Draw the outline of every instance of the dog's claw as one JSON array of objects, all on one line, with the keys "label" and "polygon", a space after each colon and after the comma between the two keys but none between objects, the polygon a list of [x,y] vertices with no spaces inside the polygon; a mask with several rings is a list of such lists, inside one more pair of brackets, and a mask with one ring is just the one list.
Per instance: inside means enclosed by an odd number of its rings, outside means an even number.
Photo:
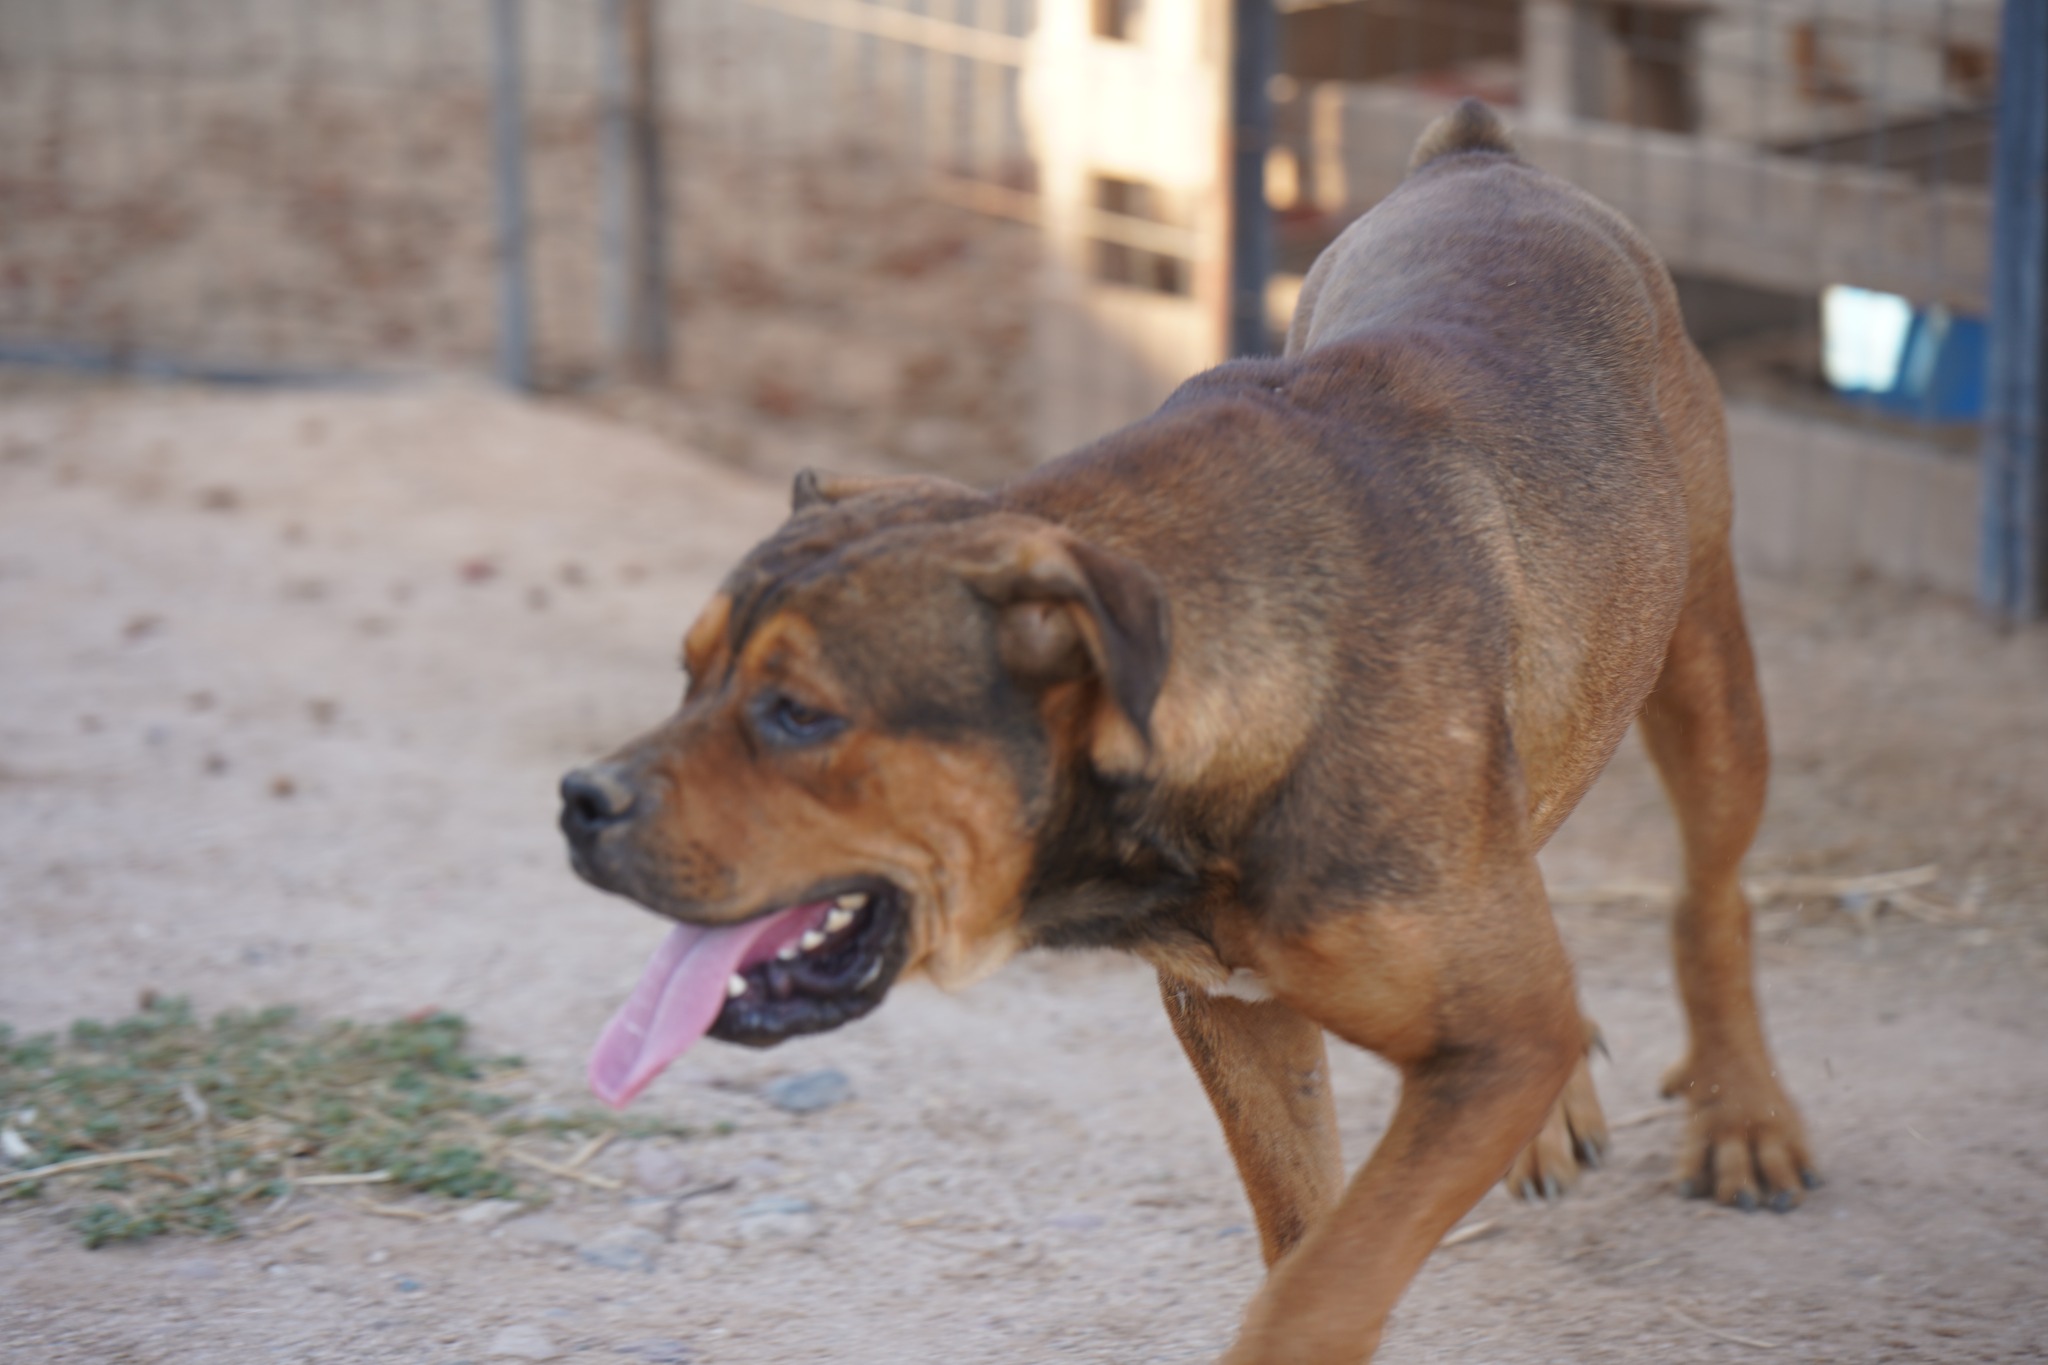
[{"label": "dog's claw", "polygon": [[1561,1200],[1563,1193],[1562,1186],[1555,1176],[1546,1173],[1543,1179],[1543,1191],[1545,1202],[1549,1204],[1554,1204]]},{"label": "dog's claw", "polygon": [[1800,1171],[1800,1180],[1807,1190],[1816,1190],[1822,1187],[1825,1182],[1818,1172],[1809,1169]]},{"label": "dog's claw", "polygon": [[1770,1205],[1772,1211],[1782,1214],[1790,1212],[1795,1206],[1795,1202],[1792,1192],[1788,1190],[1781,1190],[1773,1198]]},{"label": "dog's claw", "polygon": [[1734,1206],[1745,1213],[1754,1212],[1758,1206],[1757,1198],[1754,1192],[1744,1188],[1738,1192],[1734,1200]]},{"label": "dog's claw", "polygon": [[1538,1197],[1534,1179],[1524,1179],[1518,1189],[1518,1196],[1526,1202],[1535,1203]]},{"label": "dog's claw", "polygon": [[1697,1199],[1705,1197],[1710,1189],[1703,1180],[1697,1177],[1688,1177],[1681,1180],[1679,1184],[1679,1192],[1682,1197],[1688,1199]]}]

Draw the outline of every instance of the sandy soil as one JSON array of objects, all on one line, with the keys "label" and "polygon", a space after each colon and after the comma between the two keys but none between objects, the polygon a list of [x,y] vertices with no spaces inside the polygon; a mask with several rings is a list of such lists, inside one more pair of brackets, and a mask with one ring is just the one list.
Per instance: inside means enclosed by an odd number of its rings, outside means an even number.
[{"label": "sandy soil", "polygon": [[[544,1098],[580,1104],[579,1059],[660,932],[652,917],[574,882],[552,831],[554,777],[672,706],[677,635],[724,565],[781,516],[783,488],[678,453],[637,430],[464,389],[319,397],[68,390],[0,401],[0,1018],[30,1030],[128,1011],[142,988],[189,995],[202,1011],[278,1002],[370,1019],[434,1004],[470,1015],[486,1048],[525,1053]],[[0,1210],[0,1359],[28,1362],[453,1361],[1206,1361],[1258,1280],[1256,1241],[1219,1136],[1138,966],[1106,957],[1029,958],[958,999],[912,985],[861,1025],[761,1054],[711,1045],[678,1065],[641,1103],[689,1123],[732,1122],[729,1137],[615,1144],[591,1164],[624,1191],[561,1184],[549,1208],[488,1227],[421,1200],[428,1221],[372,1215],[350,1191],[301,1196],[311,1221],[221,1244],[177,1240],[86,1253],[44,1208]],[[1491,1232],[1434,1257],[1396,1315],[1384,1361],[2022,1360],[2048,1355],[2048,636],[1991,633],[1958,604],[1865,588],[1827,592],[1756,582],[1750,591],[1777,733],[1779,776],[1757,867],[1854,874],[1939,862],[1938,899],[1975,910],[1955,924],[1781,903],[1761,917],[1762,984],[1779,1056],[1818,1140],[1830,1183],[1794,1216],[1742,1215],[1680,1201],[1668,1177],[1675,1126],[1651,1093],[1679,1041],[1658,912],[1646,902],[1560,910],[1615,1057],[1598,1076],[1611,1115],[1625,1118],[1612,1165],[1556,1210],[1489,1197],[1472,1216]],[[1669,876],[1672,843],[1647,765],[1631,745],[1549,855],[1554,886]],[[1348,1052],[1336,1059],[1347,1150],[1362,1155],[1384,1121],[1392,1086],[1380,1063]],[[852,1079],[852,1101],[799,1117],[762,1102],[765,1082],[830,1066]]]}]

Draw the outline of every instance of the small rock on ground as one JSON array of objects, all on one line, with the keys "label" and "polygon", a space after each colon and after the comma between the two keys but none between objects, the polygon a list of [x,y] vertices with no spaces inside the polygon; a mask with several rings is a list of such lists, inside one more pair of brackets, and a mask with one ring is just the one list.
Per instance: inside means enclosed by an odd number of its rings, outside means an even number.
[{"label": "small rock on ground", "polygon": [[622,1270],[653,1271],[656,1256],[664,1241],[660,1234],[647,1228],[629,1225],[610,1230],[578,1249],[578,1257],[586,1263],[609,1269]]},{"label": "small rock on ground", "polygon": [[762,1097],[776,1107],[790,1113],[810,1113],[825,1109],[850,1099],[853,1093],[849,1078],[841,1071],[830,1068],[780,1079],[762,1088]]},{"label": "small rock on ground", "polygon": [[666,1241],[673,1236],[677,1205],[674,1201],[662,1198],[642,1197],[629,1200],[627,1206],[627,1218],[634,1226],[651,1231]]},{"label": "small rock on ground", "polygon": [[538,1214],[518,1219],[509,1223],[504,1235],[515,1240],[546,1247],[570,1248],[575,1246],[583,1239],[561,1219],[551,1214]]},{"label": "small rock on ground", "polygon": [[786,1196],[766,1196],[752,1202],[738,1211],[736,1231],[743,1240],[800,1239],[815,1235],[819,1225],[815,1216],[816,1206],[807,1200]]},{"label": "small rock on ground", "polygon": [[489,1229],[524,1211],[528,1206],[519,1200],[493,1198],[478,1201],[461,1210],[455,1217],[457,1222],[465,1225]]},{"label": "small rock on ground", "polygon": [[558,1358],[562,1353],[548,1334],[538,1327],[526,1324],[519,1324],[502,1329],[492,1340],[486,1352],[488,1358],[506,1358],[533,1361],[546,1361]]},{"label": "small rock on ground", "polygon": [[652,1194],[670,1194],[680,1191],[690,1180],[690,1170],[684,1160],[674,1152],[658,1146],[643,1146],[634,1152],[632,1160],[633,1179],[638,1186]]}]

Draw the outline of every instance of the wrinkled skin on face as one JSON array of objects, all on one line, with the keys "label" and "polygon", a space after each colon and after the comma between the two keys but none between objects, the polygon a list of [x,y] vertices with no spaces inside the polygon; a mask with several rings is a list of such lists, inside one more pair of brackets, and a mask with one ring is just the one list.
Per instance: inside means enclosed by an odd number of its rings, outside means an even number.
[{"label": "wrinkled skin on face", "polygon": [[1019,922],[1037,843],[1066,769],[1097,751],[1108,761],[1143,753],[1145,715],[1158,680],[1132,676],[1164,653],[1164,615],[1143,571],[960,486],[932,480],[821,484],[800,479],[794,516],[735,571],[689,632],[683,649],[690,682],[681,710],[663,725],[565,782],[564,828],[580,875],[692,928],[672,942],[606,1041],[619,1055],[599,1093],[627,1097],[658,1070],[644,1037],[660,1034],[655,1053],[689,1044],[715,990],[725,995],[703,1032],[755,1044],[835,1026],[872,1008],[901,975],[923,972],[950,989],[987,974],[1023,945]]}]

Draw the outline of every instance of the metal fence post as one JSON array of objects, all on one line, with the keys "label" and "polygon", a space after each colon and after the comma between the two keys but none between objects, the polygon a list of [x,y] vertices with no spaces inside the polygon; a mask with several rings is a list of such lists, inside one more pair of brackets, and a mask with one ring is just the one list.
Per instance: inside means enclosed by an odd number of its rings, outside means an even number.
[{"label": "metal fence post", "polygon": [[529,258],[522,32],[523,0],[491,0],[493,60],[492,125],[495,168],[499,287],[498,372],[505,385],[524,392],[533,388],[533,324]]},{"label": "metal fence post", "polygon": [[1229,347],[1232,356],[1263,355],[1273,350],[1266,319],[1265,293],[1273,265],[1274,237],[1271,212],[1265,195],[1265,164],[1272,135],[1272,113],[1268,82],[1277,68],[1278,31],[1272,0],[1232,0],[1232,63],[1230,79],[1229,160],[1231,214]]},{"label": "metal fence post", "polygon": [[2048,427],[2048,245],[2048,89],[2048,7],[2036,0],[2006,0],[2002,17],[1998,77],[1999,99],[1995,149],[1989,376],[1982,452],[1983,484],[1979,594],[1989,611],[2012,622],[2048,616],[2048,456],[2044,456],[2043,436]]},{"label": "metal fence post", "polygon": [[600,56],[603,109],[601,156],[604,314],[607,343],[613,363],[623,372],[650,383],[668,378],[670,347],[665,237],[667,213],[662,161],[660,83],[661,63],[657,0],[604,0],[601,12]]}]

